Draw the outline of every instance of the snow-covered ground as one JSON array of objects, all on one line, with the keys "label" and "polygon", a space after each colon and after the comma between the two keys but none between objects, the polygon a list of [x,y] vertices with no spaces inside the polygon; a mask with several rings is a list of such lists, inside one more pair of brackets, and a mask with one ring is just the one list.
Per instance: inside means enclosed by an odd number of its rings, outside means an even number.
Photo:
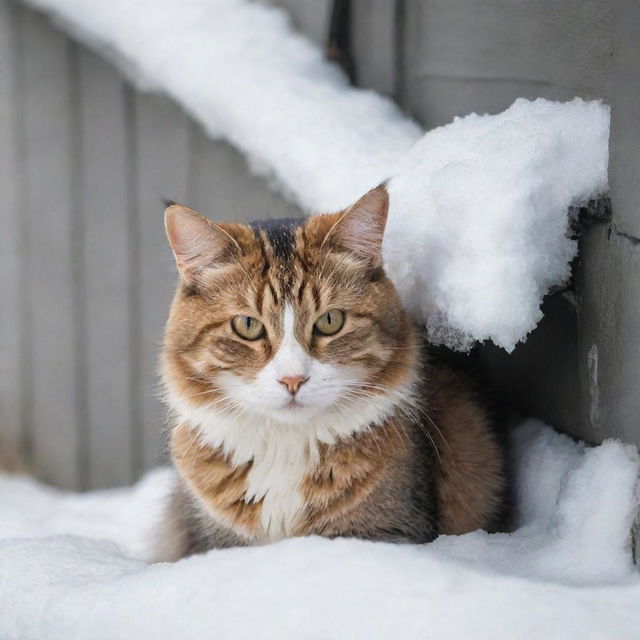
[{"label": "snow-covered ground", "polygon": [[305,210],[332,211],[347,205],[384,179],[391,178],[391,207],[385,251],[389,273],[412,311],[428,326],[432,340],[465,350],[475,341],[490,340],[510,351],[541,319],[540,302],[550,287],[565,283],[577,245],[566,237],[568,207],[607,192],[609,108],[577,100],[566,104],[520,101],[498,116],[470,116],[426,134],[389,100],[370,91],[353,88],[316,46],[293,31],[283,10],[243,0],[108,0],[24,0],[54,15],[65,28],[111,59],[141,86],[166,92],[205,127],[211,137],[226,139],[247,155],[250,169],[264,176]]},{"label": "snow-covered ground", "polygon": [[590,449],[530,419],[516,430],[513,437],[517,476],[518,529],[512,534],[475,533],[441,538],[428,545],[397,545],[342,539],[299,538],[269,546],[215,551],[173,563],[148,564],[161,518],[162,499],[171,484],[171,471],[154,471],[133,488],[80,495],[54,491],[25,478],[3,476],[0,481],[0,639],[120,639],[143,638],[183,640],[209,638],[373,639],[378,638],[462,639],[637,639],[640,635],[640,576],[632,562],[630,531],[638,502],[637,481],[640,464],[635,448],[611,441]]}]

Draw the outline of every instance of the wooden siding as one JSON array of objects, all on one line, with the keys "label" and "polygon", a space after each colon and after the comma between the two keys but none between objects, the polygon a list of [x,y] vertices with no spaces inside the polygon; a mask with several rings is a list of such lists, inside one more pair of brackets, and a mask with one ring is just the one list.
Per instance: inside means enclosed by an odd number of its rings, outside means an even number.
[{"label": "wooden siding", "polygon": [[249,174],[244,158],[225,143],[212,141],[168,98],[138,93],[106,62],[64,36],[43,16],[9,0],[0,0],[0,230],[0,431],[16,444],[41,479],[66,488],[92,488],[127,484],[162,458],[165,411],[160,399],[156,364],[164,324],[175,283],[174,264],[164,236],[162,198],[181,200],[221,220],[300,215],[297,209],[273,193],[264,181]]},{"label": "wooden siding", "polygon": [[590,227],[584,236],[578,271],[579,332],[579,367],[582,385],[582,417],[580,435],[597,441],[607,437],[615,437],[640,445],[640,276],[640,51],[640,3],[626,0],[614,0],[614,71],[612,81],[612,117],[609,172],[613,220]]},{"label": "wooden siding", "polygon": [[[388,94],[428,129],[470,112],[500,112],[520,96],[566,100],[578,96],[603,99],[612,105],[610,181],[613,210],[612,223],[599,223],[584,231],[575,272],[575,285],[567,292],[550,296],[544,302],[545,317],[529,338],[510,355],[488,344],[474,350],[469,360],[505,398],[524,413],[534,415],[574,435],[596,441],[612,435],[640,445],[640,430],[636,417],[640,408],[640,395],[636,391],[640,367],[640,346],[636,345],[640,329],[640,194],[637,177],[640,164],[640,117],[637,104],[640,98],[640,7],[626,0],[467,0],[351,0],[352,47],[357,84]],[[295,26],[317,41],[323,30],[327,34],[330,0],[272,0],[290,12]]]},{"label": "wooden siding", "polygon": [[0,209],[0,426],[10,441],[24,448],[27,439],[23,431],[23,413],[22,390],[24,386],[24,323],[23,310],[24,289],[22,280],[20,252],[25,232],[24,218],[19,205],[22,188],[22,173],[18,171],[19,157],[15,125],[21,118],[20,104],[14,98],[15,88],[19,85],[14,62],[19,49],[13,29],[13,8],[6,2],[0,2],[0,195],[2,203]]},{"label": "wooden siding", "polygon": [[[44,17],[11,0],[0,0],[0,315],[0,430],[16,443],[41,478],[64,487],[87,488],[127,484],[162,459],[165,411],[159,397],[156,361],[175,275],[163,231],[161,198],[180,199],[218,219],[239,220],[299,213],[248,172],[244,158],[227,144],[212,140],[166,97],[137,93],[109,64],[62,35]],[[640,212],[637,175],[640,128],[637,113],[640,15],[635,4],[619,0],[487,0],[352,0],[352,43],[357,83],[391,96],[428,128],[470,111],[499,112],[520,95],[567,99],[575,95],[612,100],[611,180],[614,215],[612,223],[591,228],[583,239],[576,297],[556,294],[545,302],[546,317],[527,342],[510,355],[487,346],[474,354],[491,381],[519,408],[589,440],[615,434],[638,443],[636,382],[638,375],[639,290]],[[331,5],[330,0],[264,0],[285,7],[295,26],[321,45],[326,38]]]},{"label": "wooden siding", "polygon": [[83,382],[78,365],[81,311],[80,304],[81,271],[79,262],[81,243],[76,190],[77,170],[80,166],[77,145],[78,137],[74,135],[77,104],[73,99],[77,88],[77,47],[59,32],[51,29],[43,18],[30,12],[18,16],[16,36],[22,40],[22,57],[17,60],[23,91],[19,97],[24,127],[19,133],[24,163],[19,168],[25,182],[24,199],[18,206],[26,224],[26,247],[22,246],[21,285],[26,287],[26,340],[29,346],[25,366],[29,368],[26,406],[33,464],[46,479],[54,479],[63,486],[76,486],[81,480],[75,453],[81,448],[80,420],[83,414]]},{"label": "wooden siding", "polygon": [[519,97],[567,100],[576,96],[607,98],[610,93],[612,26],[611,9],[609,0],[486,0],[480,3],[475,0],[403,0],[405,5],[404,56],[404,94],[398,97],[405,108],[416,115],[429,127],[440,125],[473,111],[495,113],[503,110]]}]

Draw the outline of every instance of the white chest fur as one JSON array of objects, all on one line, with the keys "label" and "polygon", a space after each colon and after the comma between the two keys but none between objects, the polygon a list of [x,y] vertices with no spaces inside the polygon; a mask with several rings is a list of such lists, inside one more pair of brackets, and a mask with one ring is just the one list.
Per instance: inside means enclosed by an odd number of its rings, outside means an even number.
[{"label": "white chest fur", "polygon": [[260,537],[272,541],[293,535],[304,510],[304,500],[301,490],[301,484],[312,466],[312,460],[307,443],[301,438],[275,438],[266,443],[259,455],[254,458],[252,467],[247,479],[247,501],[261,501]]},{"label": "white chest fur", "polygon": [[[251,468],[247,476],[245,499],[246,503],[261,502],[259,530],[255,532],[237,531],[241,536],[256,536],[260,541],[273,541],[292,535],[304,509],[304,501],[300,486],[305,477],[318,461],[318,441],[314,432],[301,429],[299,425],[279,424],[251,414],[239,414],[195,407],[174,396],[172,405],[178,410],[181,420],[199,430],[203,443],[223,451],[231,465],[237,468],[251,462]],[[208,512],[224,526],[235,528],[233,524],[211,506],[207,505]]]},{"label": "white chest fur", "polygon": [[[302,424],[294,424],[279,422],[245,411],[241,413],[193,406],[176,394],[170,394],[170,400],[180,419],[198,430],[204,443],[223,451],[231,465],[239,467],[250,462],[245,498],[248,503],[262,502],[258,532],[237,531],[240,535],[252,537],[261,542],[275,541],[294,534],[304,512],[305,504],[301,486],[305,478],[319,462],[319,448],[321,443],[330,445],[382,421],[394,408],[394,396],[380,396],[369,401],[365,406],[332,412]],[[224,526],[235,528],[234,524],[209,506],[209,513]]]},{"label": "white chest fur", "polygon": [[[374,425],[382,423],[399,405],[411,399],[412,380],[408,380],[404,386],[381,394],[364,394],[362,388],[367,373],[359,366],[347,367],[319,361],[308,354],[296,338],[294,310],[288,304],[283,311],[283,337],[275,354],[252,380],[241,379],[231,371],[220,373],[214,382],[224,396],[224,401],[201,405],[193,403],[172,389],[171,376],[166,376],[168,401],[183,422],[198,430],[204,442],[224,454],[228,463],[235,467],[251,465],[246,481],[245,501],[250,504],[261,503],[258,532],[237,532],[244,535],[252,535],[261,540],[272,541],[294,534],[306,507],[301,485],[319,460],[319,444],[332,445]],[[306,380],[295,395],[297,407],[292,414],[290,392],[281,381],[290,376],[300,376]],[[211,514],[225,526],[238,526],[213,511],[215,507],[209,506]]]},{"label": "white chest fur", "polygon": [[[255,411],[241,398],[233,398],[233,390],[241,389],[247,393],[251,392],[260,397],[260,388],[231,380],[225,390],[232,403],[230,409],[195,405],[168,387],[168,399],[179,420],[198,430],[204,443],[224,453],[228,463],[236,467],[251,464],[247,479],[245,499],[248,504],[261,502],[258,531],[237,531],[240,535],[252,537],[259,541],[272,541],[293,535],[304,513],[305,503],[302,487],[305,478],[319,462],[319,448],[321,444],[332,445],[374,425],[382,423],[399,405],[411,398],[411,389],[409,385],[389,393],[368,397],[367,401],[335,402],[318,414],[306,417],[299,422],[285,421]],[[215,511],[215,506],[207,505],[210,514],[224,526],[236,529],[237,525]],[[268,398],[272,392],[263,391],[264,398]]]}]

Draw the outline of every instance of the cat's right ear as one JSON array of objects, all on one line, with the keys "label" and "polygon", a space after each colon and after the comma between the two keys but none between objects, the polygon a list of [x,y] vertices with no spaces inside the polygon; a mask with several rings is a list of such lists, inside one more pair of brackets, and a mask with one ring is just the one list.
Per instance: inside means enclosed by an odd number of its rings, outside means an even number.
[{"label": "cat's right ear", "polygon": [[172,203],[165,211],[165,227],[168,240],[174,254],[178,270],[184,283],[191,286],[199,283],[201,277],[205,271],[222,266],[230,261],[239,250],[238,242],[227,232],[222,228],[196,212],[179,204]]}]

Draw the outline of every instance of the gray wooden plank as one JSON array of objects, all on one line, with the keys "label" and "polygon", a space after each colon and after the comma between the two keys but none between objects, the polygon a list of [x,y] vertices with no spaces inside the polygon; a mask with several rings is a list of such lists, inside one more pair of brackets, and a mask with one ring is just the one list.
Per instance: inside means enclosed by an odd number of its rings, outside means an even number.
[{"label": "gray wooden plank", "polygon": [[359,86],[373,89],[387,96],[394,96],[396,89],[396,0],[355,0],[352,4],[352,51],[355,63],[356,81]]},{"label": "gray wooden plank", "polygon": [[282,217],[299,217],[303,214],[295,205],[286,202],[269,188],[264,180],[249,173],[245,158],[231,146],[224,142],[210,140],[198,125],[191,123],[191,171],[189,187],[189,205],[215,220],[242,221]]},{"label": "gray wooden plank", "polygon": [[407,98],[407,107],[428,129],[451,122],[454,117],[474,113],[497,113],[507,108],[519,97],[534,99],[540,97],[564,101],[573,99],[577,93],[572,89],[560,86],[537,84],[524,80],[456,78],[438,77],[421,77],[411,79],[405,87],[409,94]]},{"label": "gray wooden plank", "polygon": [[32,387],[27,390],[32,422],[34,466],[38,474],[46,480],[64,487],[76,487],[79,481],[78,452],[78,401],[75,359],[77,325],[76,267],[76,248],[73,233],[75,219],[72,186],[72,155],[70,51],[68,41],[40,15],[28,11],[24,26],[24,69],[25,175],[27,191],[24,214],[27,222],[28,256],[23,285],[28,288],[31,353]]},{"label": "gray wooden plank", "polygon": [[[428,127],[439,126],[471,111],[495,113],[507,107],[518,97],[567,100],[577,95],[608,98],[611,94],[612,22],[610,4],[607,0],[546,0],[539,2],[490,0],[480,3],[469,0],[404,0],[403,47],[398,52],[403,82],[402,104]],[[546,303],[547,316],[525,344],[508,356],[485,346],[482,357],[490,377],[500,390],[524,411],[552,422],[558,427],[584,438],[596,440],[611,432],[602,420],[597,430],[580,420],[581,407],[585,407],[585,381],[580,379],[586,368],[584,327],[595,324],[594,318],[605,311],[597,307],[597,300],[606,292],[590,281],[598,276],[596,266],[607,254],[593,242],[583,241],[583,260],[592,267],[583,280],[591,298],[588,304],[580,304],[577,319],[570,305],[557,298]],[[608,275],[608,286],[615,292],[614,277]]]},{"label": "gray wooden plank", "polygon": [[617,233],[614,225],[598,224],[587,229],[583,238],[579,272],[579,361],[582,389],[582,426],[580,435],[596,442],[610,436],[640,445],[640,427],[638,421],[640,410],[640,395],[637,390],[640,377],[640,275],[640,242]]},{"label": "gray wooden plank", "polygon": [[615,437],[640,445],[640,395],[637,388],[640,375],[640,213],[640,189],[637,184],[640,168],[640,118],[638,114],[640,49],[637,36],[640,25],[640,6],[635,2],[615,1],[614,59],[609,177],[613,219],[612,224],[599,224],[587,229],[582,240],[578,282],[580,323],[579,328],[579,361],[582,386],[582,429],[593,439]]},{"label": "gray wooden plank", "polygon": [[129,286],[130,282],[129,223],[126,125],[123,81],[113,68],[85,49],[80,52],[79,78],[81,98],[80,116],[82,173],[81,192],[83,223],[83,301],[86,324],[84,334],[86,361],[85,365],[88,427],[87,457],[88,488],[96,488],[128,483],[133,479],[134,462],[132,449]]},{"label": "gray wooden plank", "polygon": [[617,230],[640,239],[640,184],[638,179],[640,172],[640,111],[637,107],[640,102],[640,4],[626,0],[615,0],[614,59],[611,132],[610,139],[610,165],[609,176],[612,201],[613,215]]},{"label": "gray wooden plank", "polygon": [[20,262],[22,219],[17,185],[19,177],[16,131],[19,120],[19,104],[15,93],[16,49],[14,9],[8,0],[0,0],[0,200],[3,204],[0,208],[0,269],[0,430],[13,446],[19,446],[23,440],[22,427],[21,384],[23,360],[21,350],[21,342],[23,338],[23,324],[21,320],[21,298],[20,291],[22,275]]},{"label": "gray wooden plank", "polygon": [[[408,108],[429,126],[441,124],[470,111],[495,112],[503,109],[520,95],[563,98],[575,95],[608,97],[610,93],[612,20],[609,0],[546,0],[542,2],[488,0],[482,4],[471,0],[406,0],[405,23],[405,84]],[[484,82],[491,84],[486,90],[481,89]]]},{"label": "gray wooden plank", "polygon": [[163,331],[176,281],[174,264],[164,233],[162,198],[186,201],[189,166],[189,131],[187,117],[168,98],[136,94],[134,99],[135,111],[136,238],[135,259],[135,287],[134,298],[137,304],[135,337],[139,370],[135,375],[133,392],[138,403],[134,423],[139,441],[139,465],[145,469],[156,464],[162,453],[163,434],[166,412],[160,400],[157,365]]},{"label": "gray wooden plank", "polygon": [[293,23],[297,30],[304,34],[323,48],[327,41],[329,21],[331,8],[331,4],[330,0],[260,0],[265,4],[280,6],[287,11],[291,17]]}]

